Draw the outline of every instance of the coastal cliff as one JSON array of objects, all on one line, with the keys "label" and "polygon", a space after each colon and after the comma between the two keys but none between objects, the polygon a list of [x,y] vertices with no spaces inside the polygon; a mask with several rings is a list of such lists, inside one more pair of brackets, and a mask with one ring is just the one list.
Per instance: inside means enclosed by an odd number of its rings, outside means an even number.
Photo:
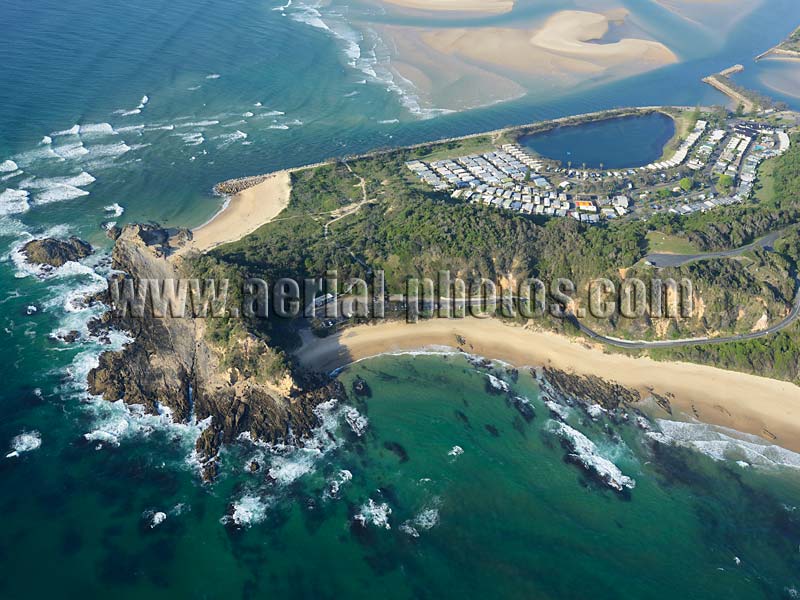
[{"label": "coastal cliff", "polygon": [[[101,320],[93,324],[94,329],[110,328],[128,331],[134,340],[118,352],[106,352],[100,357],[98,366],[88,374],[89,391],[110,401],[122,399],[125,403],[141,405],[151,414],[170,412],[175,422],[210,421],[198,440],[196,449],[205,480],[212,480],[216,474],[220,447],[246,433],[252,439],[273,443],[300,440],[317,424],[313,409],[320,403],[340,394],[339,384],[317,375],[304,375],[301,381],[286,374],[271,381],[253,372],[226,365],[224,350],[206,340],[206,321],[190,316],[157,318],[153,316],[152,299],[148,297],[143,316],[123,315],[122,307],[114,305],[110,293],[106,299],[112,308]],[[128,225],[120,234],[113,251],[113,267],[134,281],[177,279],[181,276],[180,267],[168,257],[191,238],[191,233],[184,230],[166,230],[154,225]],[[253,353],[268,353],[269,349],[263,341],[248,335],[237,342]]]}]

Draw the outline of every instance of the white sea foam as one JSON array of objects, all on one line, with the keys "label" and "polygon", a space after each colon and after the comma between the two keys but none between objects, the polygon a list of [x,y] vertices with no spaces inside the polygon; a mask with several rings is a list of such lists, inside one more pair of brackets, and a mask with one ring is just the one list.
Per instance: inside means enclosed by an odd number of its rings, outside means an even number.
[{"label": "white sea foam", "polygon": [[0,173],[6,173],[16,171],[18,170],[18,165],[12,160],[4,160],[0,165]]},{"label": "white sea foam", "polygon": [[117,218],[121,216],[124,212],[124,208],[117,203],[115,203],[104,207],[104,211],[111,214],[112,217]]},{"label": "white sea foam", "polygon": [[2,216],[2,202],[0,202],[0,236],[13,237],[19,236],[24,230],[25,226],[22,222],[7,216]]},{"label": "white sea foam", "polygon": [[240,130],[236,130],[235,132],[228,134],[224,134],[215,138],[215,139],[220,140],[219,148],[224,148],[238,141],[242,141],[247,139],[248,135]]},{"label": "white sea foam", "polygon": [[23,170],[18,170],[7,174],[0,177],[0,182],[4,182],[17,177],[21,176],[24,172]]},{"label": "white sea foam", "polygon": [[360,414],[358,410],[352,407],[347,407],[344,411],[344,417],[353,432],[359,437],[361,437],[367,429],[369,421],[366,417]]},{"label": "white sea foam", "polygon": [[250,118],[254,116],[254,113],[250,111],[248,111],[246,112],[241,115],[246,118]]},{"label": "white sea foam", "polygon": [[154,529],[163,523],[167,518],[166,513],[159,511],[155,511],[149,510],[144,512],[142,516],[144,520],[148,522],[150,529]]},{"label": "white sea foam", "polygon": [[592,472],[601,479],[610,487],[620,492],[626,488],[631,489],[635,487],[635,482],[632,478],[625,476],[615,464],[600,454],[598,448],[592,441],[579,431],[562,422],[551,420],[548,424],[548,429],[567,443],[571,450],[569,456],[578,462],[588,471]]},{"label": "white sea foam", "polygon": [[181,123],[176,127],[185,128],[203,128],[211,126],[217,125],[221,122],[219,120],[210,119],[194,122]]},{"label": "white sea foam", "polygon": [[556,417],[563,421],[567,420],[570,414],[569,408],[551,400],[546,400],[545,404],[552,414]]},{"label": "white sea foam", "polygon": [[378,123],[381,124],[397,124],[400,122],[399,119],[394,118],[396,119],[391,119],[379,120]]},{"label": "white sea foam", "polygon": [[198,132],[193,133],[179,134],[174,134],[175,136],[180,138],[186,145],[193,146],[201,145],[206,141],[202,133]]},{"label": "white sea foam", "polygon": [[432,506],[424,509],[412,519],[406,521],[400,526],[400,530],[414,538],[418,538],[420,535],[419,530],[427,531],[438,525],[440,520],[439,513],[440,498],[435,498]]},{"label": "white sea foam", "polygon": [[118,143],[109,144],[93,145],[88,148],[89,159],[94,160],[101,158],[116,158],[132,150],[132,147],[123,142],[116,142]]},{"label": "white sea foam", "polygon": [[52,144],[52,137],[45,135],[40,142],[41,145],[47,145]]},{"label": "white sea foam", "polygon": [[17,457],[24,453],[36,450],[42,445],[42,438],[39,432],[34,430],[29,432],[24,431],[12,439],[10,444],[11,452],[6,455],[6,458],[10,458]]},{"label": "white sea foam", "polygon": [[322,30],[329,31],[330,29],[322,19],[322,15],[316,8],[303,4],[299,4],[294,7],[291,17],[294,20]]},{"label": "white sea foam", "polygon": [[388,517],[392,514],[392,510],[386,502],[379,504],[370,498],[367,503],[363,504],[360,508],[359,512],[353,519],[364,527],[370,524],[374,526],[388,530],[392,528]]},{"label": "white sea foam", "polygon": [[65,186],[83,187],[91,184],[95,182],[96,178],[86,171],[82,171],[80,174],[72,176],[45,178],[32,177],[20,182],[19,187],[23,189],[34,190],[53,188],[59,186]]},{"label": "white sea foam", "polygon": [[230,515],[225,516],[219,521],[225,525],[234,524],[239,527],[249,527],[262,521],[266,518],[269,505],[268,501],[255,495],[245,495],[233,503],[233,509]]},{"label": "white sea foam", "polygon": [[21,214],[27,212],[30,207],[28,201],[29,195],[28,191],[9,188],[0,193],[0,216],[5,216],[15,214]]},{"label": "white sea foam", "polygon": [[270,124],[269,129],[276,130],[288,130],[289,126],[280,124],[282,125],[271,125]]},{"label": "white sea foam", "polygon": [[319,459],[340,445],[341,441],[335,434],[339,428],[340,418],[346,408],[342,409],[337,400],[333,399],[317,406],[314,411],[320,423],[312,432],[310,438],[302,440],[302,446],[285,445],[281,444],[269,446],[272,456],[268,473],[271,479],[279,485],[288,485],[303,476],[313,471]]},{"label": "white sea foam", "polygon": [[105,123],[93,123],[80,125],[78,132],[81,137],[96,137],[116,135],[112,125],[104,122]]},{"label": "white sea foam", "polygon": [[134,116],[142,113],[141,109],[137,108],[136,109],[115,111],[115,114],[119,114],[121,116],[125,117],[130,116]]},{"label": "white sea foam", "polygon": [[329,498],[338,499],[343,485],[352,480],[353,476],[351,471],[344,469],[340,471],[328,482],[328,486],[324,493],[325,498]]},{"label": "white sea foam", "polygon": [[82,157],[89,153],[89,152],[80,140],[72,142],[59,145],[52,148],[52,151],[55,155],[63,160],[73,160]]},{"label": "white sea foam", "polygon": [[213,80],[218,79],[222,76],[221,75],[216,73],[213,73],[206,76],[207,81],[208,80]]},{"label": "white sea foam", "polygon": [[497,390],[504,392],[510,392],[510,388],[508,384],[495,376],[487,373],[486,375],[489,382],[492,387]]},{"label": "white sea foam", "polygon": [[51,187],[35,195],[35,200],[37,204],[46,204],[70,200],[89,195],[89,192],[74,186],[59,184]]},{"label": "white sea foam", "polygon": [[142,109],[143,108],[148,104],[150,99],[149,99],[148,95],[143,95],[138,106],[138,108]]},{"label": "white sea foam", "polygon": [[73,135],[78,135],[80,130],[80,126],[76,124],[69,129],[65,130],[57,131],[50,134],[50,137],[66,136]]},{"label": "white sea foam", "polygon": [[719,461],[743,461],[757,467],[787,467],[800,470],[800,454],[791,451],[770,443],[757,436],[743,433],[730,429],[702,423],[694,423],[663,420],[656,420],[661,432],[647,432],[648,436],[658,442],[678,445],[691,448]]},{"label": "white sea foam", "polygon": [[145,124],[139,124],[137,125],[127,126],[115,129],[118,134],[124,134],[134,132],[140,132],[145,129]]},{"label": "white sea foam", "polygon": [[463,448],[457,445],[456,445],[452,447],[450,451],[448,451],[448,456],[455,457],[461,456],[464,452]]},{"label": "white sea foam", "polygon": [[591,404],[586,407],[586,411],[592,419],[597,419],[607,412],[605,408],[598,404]]}]

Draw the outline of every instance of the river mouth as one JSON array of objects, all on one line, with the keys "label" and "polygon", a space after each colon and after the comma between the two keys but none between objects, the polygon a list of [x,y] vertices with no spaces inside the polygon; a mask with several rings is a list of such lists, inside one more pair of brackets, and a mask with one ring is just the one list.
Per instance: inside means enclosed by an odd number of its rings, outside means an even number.
[{"label": "river mouth", "polygon": [[675,121],[669,116],[658,111],[648,114],[613,118],[560,127],[544,132],[522,137],[518,143],[544,157],[575,167],[615,169],[641,167],[658,160],[662,155],[667,142],[676,134]]}]

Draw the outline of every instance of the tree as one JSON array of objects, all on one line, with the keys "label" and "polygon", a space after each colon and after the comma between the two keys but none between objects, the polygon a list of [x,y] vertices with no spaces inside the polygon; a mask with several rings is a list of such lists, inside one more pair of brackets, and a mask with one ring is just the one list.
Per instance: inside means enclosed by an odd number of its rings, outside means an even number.
[{"label": "tree", "polygon": [[727,174],[722,174],[719,178],[717,184],[719,188],[723,190],[728,191],[733,187],[734,182],[733,177]]},{"label": "tree", "polygon": [[679,185],[681,189],[688,193],[694,186],[694,181],[688,177],[684,177],[679,181]]}]

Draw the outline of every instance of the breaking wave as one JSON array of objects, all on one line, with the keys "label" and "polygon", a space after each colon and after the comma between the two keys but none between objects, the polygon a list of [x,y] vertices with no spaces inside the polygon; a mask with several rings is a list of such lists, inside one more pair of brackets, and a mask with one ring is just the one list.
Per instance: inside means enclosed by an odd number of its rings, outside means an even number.
[{"label": "breaking wave", "polygon": [[770,443],[757,436],[714,425],[664,420],[657,420],[660,432],[647,432],[648,437],[658,442],[691,448],[717,461],[732,461],[762,467],[784,467],[800,469],[800,454],[791,451]]}]

